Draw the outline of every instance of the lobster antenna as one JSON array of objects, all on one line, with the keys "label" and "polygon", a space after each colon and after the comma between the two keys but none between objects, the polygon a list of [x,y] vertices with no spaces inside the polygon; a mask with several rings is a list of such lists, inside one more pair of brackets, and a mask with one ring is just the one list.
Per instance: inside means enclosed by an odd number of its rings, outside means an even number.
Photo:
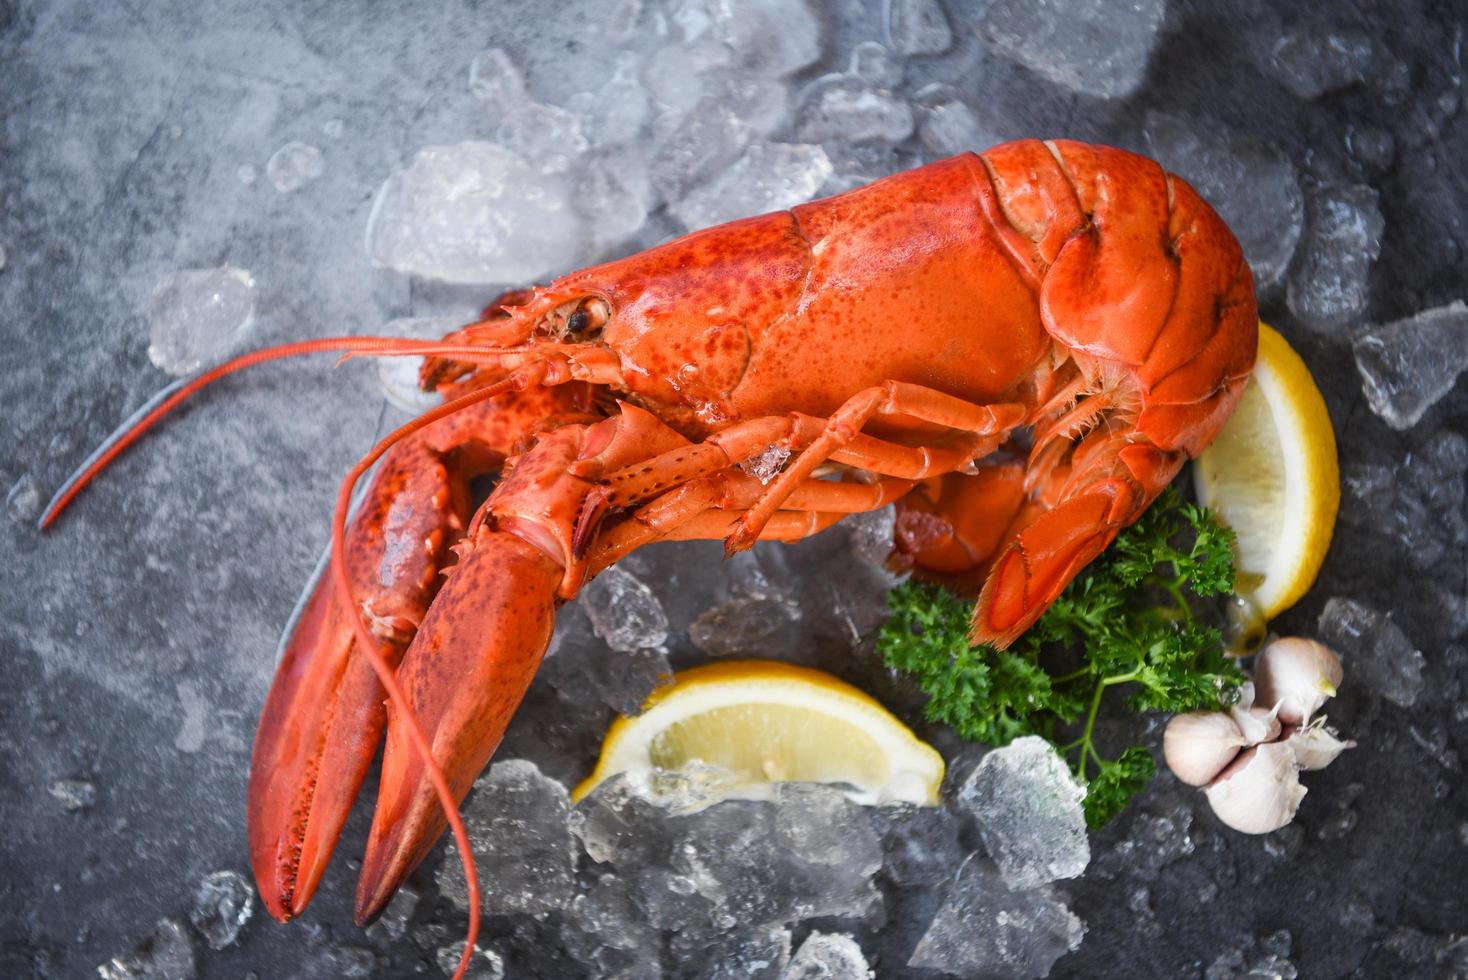
[{"label": "lobster antenna", "polygon": [[289,343],[261,349],[230,360],[190,380],[179,379],[158,392],[124,421],[63,484],[49,502],[38,522],[39,529],[47,530],[82,490],[131,445],[177,407],[200,390],[218,380],[251,366],[288,357],[330,351],[341,351],[347,354],[387,356],[438,355],[473,361],[497,362],[495,350],[399,338],[373,337],[334,337]]},{"label": "lobster antenna", "polygon": [[330,562],[336,598],[348,614],[358,643],[402,719],[406,721],[411,740],[426,769],[454,837],[466,875],[469,922],[465,947],[453,979],[460,980],[466,975],[475,949],[480,925],[480,894],[477,870],[467,833],[446,778],[433,756],[430,743],[397,682],[395,671],[390,667],[367,628],[353,598],[345,559],[344,540],[347,517],[357,482],[392,445],[429,424],[470,405],[492,398],[510,389],[522,389],[535,381],[544,380],[545,364],[541,361],[522,368],[499,382],[456,399],[411,420],[384,438],[356,463],[340,486],[333,521]]}]

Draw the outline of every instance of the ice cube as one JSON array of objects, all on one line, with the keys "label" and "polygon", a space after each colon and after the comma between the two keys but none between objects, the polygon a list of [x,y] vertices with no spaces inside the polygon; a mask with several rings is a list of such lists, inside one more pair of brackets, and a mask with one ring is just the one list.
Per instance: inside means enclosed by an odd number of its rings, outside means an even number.
[{"label": "ice cube", "polygon": [[6,266],[8,258],[7,252],[4,246],[0,244],[0,272],[3,272]]},{"label": "ice cube", "polygon": [[778,783],[771,798],[775,809],[774,828],[777,840],[807,864],[859,869],[870,876],[883,864],[880,843],[872,822],[870,809],[853,803],[837,789],[820,783]]},{"label": "ice cube", "polygon": [[[505,969],[502,958],[497,952],[477,946],[464,980],[504,980]],[[447,976],[453,976],[462,957],[466,942],[462,940],[456,943],[439,948],[436,952],[434,959],[441,972]]]},{"label": "ice cube", "polygon": [[952,47],[953,37],[951,27],[940,0],[890,0],[887,26],[889,39],[896,50],[905,55],[928,55],[942,53]]},{"label": "ice cube", "polygon": [[[861,918],[881,900],[871,877],[880,865],[880,850],[869,825],[849,844],[832,843],[828,838],[841,832],[840,826],[807,833],[801,814],[785,815],[799,830],[787,826],[784,833],[777,833],[778,803],[731,800],[675,820],[679,833],[672,849],[672,869],[690,879],[699,893],[715,904],[714,925],[720,928],[784,925],[800,919],[833,916]],[[852,862],[833,865],[810,861],[801,856],[826,857],[839,847],[850,847]],[[793,842],[800,852],[786,845]]]},{"label": "ice cube", "polygon": [[792,938],[790,930],[784,927],[771,927],[722,935],[710,942],[700,944],[699,949],[697,980],[778,980],[790,960]]},{"label": "ice cube", "polygon": [[893,56],[889,50],[880,43],[868,41],[857,44],[854,48],[851,56],[850,73],[863,82],[873,87],[885,89],[894,89],[901,84],[904,76],[904,68],[902,62]]},{"label": "ice cube", "polygon": [[523,72],[506,51],[495,47],[477,55],[471,63],[469,82],[470,89],[474,96],[484,102],[495,112],[502,112],[530,99]]},{"label": "ice cube", "polygon": [[731,55],[727,47],[708,39],[702,39],[694,43],[678,45],[664,45],[652,54],[641,67],[640,78],[650,96],[664,112],[664,120],[671,120],[676,125],[704,99],[721,71],[728,67]]},{"label": "ice cube", "polygon": [[316,146],[293,140],[280,147],[268,160],[266,166],[266,175],[279,193],[293,193],[324,174],[324,157]]},{"label": "ice cube", "polygon": [[1280,150],[1265,141],[1233,133],[1209,117],[1181,116],[1152,111],[1146,115],[1145,130],[1151,155],[1168,170],[1184,178],[1220,214],[1240,242],[1260,290],[1270,287],[1284,276],[1301,234],[1304,215],[1304,198],[1292,163]]},{"label": "ice cube", "polygon": [[1120,98],[1132,94],[1141,84],[1165,14],[1165,0],[1138,0],[1120,5],[1102,0],[995,0],[985,11],[978,27],[980,36],[994,51],[1023,65],[1055,83],[1085,95],[1104,98]]},{"label": "ice cube", "polygon": [[[375,367],[374,379],[379,389],[389,402],[405,412],[416,415],[442,403],[442,396],[436,393],[423,391],[419,384],[419,376],[423,361],[423,357],[413,356],[378,357]],[[437,341],[464,325],[464,318],[451,316],[397,318],[387,323],[383,329],[384,336]]]},{"label": "ice cube", "polygon": [[97,788],[91,781],[76,779],[60,779],[51,783],[48,788],[48,794],[60,802],[65,812],[74,813],[89,809],[95,804],[97,797]]},{"label": "ice cube", "polygon": [[868,964],[860,946],[851,936],[813,931],[802,944],[781,976],[781,980],[867,980],[876,976]]},{"label": "ice cube", "polygon": [[980,121],[974,110],[965,103],[956,99],[940,103],[925,110],[918,128],[919,138],[928,150],[942,158],[966,152],[980,152],[1001,141],[998,135]]},{"label": "ice cube", "polygon": [[1116,844],[1097,861],[1096,870],[1103,877],[1112,879],[1124,875],[1145,882],[1153,882],[1163,867],[1194,852],[1195,846],[1190,833],[1193,820],[1192,811],[1185,799],[1167,800],[1159,795],[1150,798],[1155,811],[1140,812],[1133,818],[1127,836]]},{"label": "ice cube", "polygon": [[377,920],[366,929],[366,936],[374,942],[388,947],[400,940],[406,935],[411,920],[421,901],[422,893],[414,883],[408,882],[399,888]]},{"label": "ice cube", "polygon": [[976,822],[988,852],[1011,887],[1022,889],[1081,874],[1089,863],[1090,851],[1082,805],[1085,791],[1050,744],[1037,736],[1024,736],[1005,747],[989,752],[959,789],[957,802]]},{"label": "ice cube", "polygon": [[206,875],[195,890],[194,903],[188,915],[193,926],[203,937],[210,948],[217,951],[235,944],[241,931],[253,915],[255,907],[255,895],[253,887],[244,876],[234,870],[221,870]]},{"label": "ice cube", "polygon": [[603,257],[632,238],[645,225],[649,211],[655,202],[646,162],[628,147],[596,154],[587,159],[574,175],[574,205],[590,231],[590,246],[593,257]]},{"label": "ice cube", "polygon": [[471,141],[453,145],[427,147],[419,152],[410,166],[386,180],[379,191],[367,226],[367,252],[375,264],[402,272],[455,283],[521,283],[536,280],[576,264],[585,232],[571,205],[565,183],[555,175],[541,175],[508,149],[491,142]]},{"label": "ice cube", "polygon": [[883,806],[881,813],[885,827],[882,846],[884,854],[883,872],[895,884],[905,887],[936,884],[952,877],[962,864],[964,854],[960,847],[958,836],[958,821],[948,808],[902,804]]},{"label": "ice cube", "polygon": [[918,943],[908,964],[914,967],[939,970],[961,976],[1001,976],[1018,980],[1047,977],[1057,959],[1080,946],[1085,930],[1083,923],[1045,889],[1012,892],[987,862],[971,855],[950,887],[929,928]]},{"label": "ice cube", "polygon": [[[563,785],[545,777],[532,762],[512,759],[495,763],[475,784],[475,790],[462,811],[479,872],[484,914],[538,914],[567,907],[575,896],[575,847],[568,823],[569,797]],[[452,842],[435,876],[440,891],[463,911],[469,906],[462,864]]]},{"label": "ice cube", "polygon": [[330,139],[336,140],[342,138],[345,132],[345,122],[339,118],[331,118],[322,123],[321,129],[322,133]]},{"label": "ice cube", "polygon": [[1379,254],[1384,226],[1376,191],[1365,185],[1325,184],[1311,190],[1307,197],[1305,232],[1300,244],[1301,252],[1289,274],[1287,293],[1288,309],[1308,325],[1318,329],[1338,327],[1358,318],[1367,309],[1370,266]]},{"label": "ice cube", "polygon": [[814,63],[821,55],[823,26],[821,17],[806,0],[713,0],[709,8],[713,14],[712,35],[730,47],[741,65],[752,72],[772,77],[788,76]]},{"label": "ice cube", "polygon": [[789,116],[789,89],[782,81],[745,73],[737,70],[731,70],[719,74],[712,79],[711,93],[756,134],[768,136],[783,128]]},{"label": "ice cube", "polygon": [[515,153],[540,174],[564,174],[575,165],[590,145],[581,128],[581,116],[557,106],[530,101],[522,104],[501,118],[496,135],[497,142]]},{"label": "ice cube", "polygon": [[1370,69],[1374,58],[1373,42],[1368,34],[1357,31],[1330,31],[1323,33],[1294,33],[1283,36],[1274,45],[1268,61],[1269,70],[1290,92],[1303,99],[1312,99],[1363,80]]},{"label": "ice cube", "polygon": [[877,510],[854,514],[842,520],[842,525],[846,530],[851,542],[852,551],[857,557],[879,569],[886,570],[888,560],[894,549],[896,525],[896,508],[889,505]]},{"label": "ice cube", "polygon": [[913,133],[915,124],[911,106],[884,90],[873,88],[853,80],[840,80],[820,87],[802,111],[798,131],[800,138],[808,143],[843,140],[855,144],[895,144],[901,142]]},{"label": "ice cube", "polygon": [[598,863],[609,863],[626,870],[666,863],[674,829],[667,820],[667,813],[646,799],[625,775],[617,775],[600,784],[576,806],[569,816],[569,826],[589,856]]},{"label": "ice cube", "polygon": [[231,265],[217,268],[182,270],[163,280],[153,292],[148,305],[148,317],[150,325],[148,356],[155,366],[177,377],[194,373],[207,364],[222,360],[253,322],[256,297],[255,284],[249,272]]},{"label": "ice cube", "polygon": [[628,651],[615,650],[611,652],[594,640],[591,645],[581,644],[572,648],[560,643],[554,656],[548,657],[543,670],[547,679],[573,705],[604,705],[623,715],[637,715],[650,694],[660,685],[666,683],[673,672],[663,648],[646,648]]},{"label": "ice cube", "polygon": [[1461,300],[1392,322],[1367,328],[1353,339],[1353,349],[1364,392],[1371,409],[1396,430],[1414,426],[1431,407],[1453,388],[1460,373],[1468,368],[1468,306]]},{"label": "ice cube", "polygon": [[736,773],[722,767],[693,760],[676,769],[654,768],[647,772],[630,778],[629,785],[642,796],[664,811],[675,814],[695,812],[727,798],[741,787]]},{"label": "ice cube", "polygon": [[655,955],[661,940],[658,930],[648,922],[642,910],[638,907],[626,882],[613,873],[604,876],[584,892],[576,897],[566,914],[567,925],[562,934],[568,950],[577,960],[590,967],[597,966],[596,955],[600,946],[608,946],[620,950],[651,950]]},{"label": "ice cube", "polygon": [[[829,177],[832,168],[824,150],[819,145],[770,143],[758,141],[750,144],[740,158],[710,181],[693,189],[670,205],[670,212],[689,229],[703,228],[739,218],[753,216],[784,209],[809,200]],[[750,461],[744,468],[766,482],[774,477],[790,454],[788,449],[773,446],[767,453]]]},{"label": "ice cube", "polygon": [[1348,683],[1356,683],[1402,707],[1411,707],[1424,687],[1422,672],[1425,665],[1423,654],[1415,648],[1398,625],[1378,610],[1349,598],[1333,597],[1327,601],[1318,619],[1319,639],[1342,656]]},{"label": "ice cube", "polygon": [[736,598],[706,611],[691,623],[688,630],[691,642],[699,649],[712,657],[753,657],[779,659],[789,652],[794,639],[790,627],[798,620],[799,610],[787,601],[765,596]]},{"label": "ice cube", "polygon": [[7,514],[12,521],[22,524],[28,524],[34,521],[40,513],[42,504],[39,486],[31,474],[27,473],[20,476],[8,491],[6,501]]},{"label": "ice cube", "polygon": [[567,100],[567,109],[574,111],[581,119],[581,129],[592,146],[610,146],[637,140],[643,128],[651,118],[651,106],[648,92],[639,79],[641,62],[629,53],[619,55],[603,85],[594,90],[578,93]]},{"label": "ice cube", "polygon": [[614,650],[628,652],[661,646],[668,637],[668,621],[661,603],[648,586],[626,570],[613,565],[582,589],[580,602],[596,633]]},{"label": "ice cube", "polygon": [[751,136],[751,128],[727,106],[709,96],[698,103],[677,128],[661,141],[651,161],[651,176],[654,186],[671,201],[681,200],[696,186],[727,167],[739,158]]},{"label": "ice cube", "polygon": [[166,918],[159,921],[151,934],[129,953],[120,955],[99,966],[97,972],[101,980],[191,980],[198,976],[197,956],[192,938],[186,925],[181,920]]}]

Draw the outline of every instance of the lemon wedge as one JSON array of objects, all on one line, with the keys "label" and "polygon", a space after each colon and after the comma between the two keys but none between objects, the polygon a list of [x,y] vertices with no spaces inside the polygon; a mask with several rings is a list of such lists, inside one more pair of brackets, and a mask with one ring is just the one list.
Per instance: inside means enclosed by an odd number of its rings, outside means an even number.
[{"label": "lemon wedge", "polygon": [[1313,584],[1332,540],[1341,491],[1336,441],[1324,400],[1304,361],[1278,332],[1261,322],[1257,365],[1237,408],[1216,440],[1198,459],[1193,474],[1200,503],[1214,510],[1237,535],[1237,592],[1244,605],[1238,616],[1246,631],[1256,628],[1297,602]]},{"label": "lemon wedge", "polygon": [[571,794],[578,802],[603,781],[621,772],[637,778],[692,765],[715,767],[726,775],[722,797],[767,799],[778,782],[793,781],[839,784],[850,799],[865,805],[895,801],[936,805],[944,770],[943,758],[869,695],[824,672],[773,661],[747,660],[724,662],[683,671],[649,698],[641,715],[617,718],[608,729],[596,769]]}]

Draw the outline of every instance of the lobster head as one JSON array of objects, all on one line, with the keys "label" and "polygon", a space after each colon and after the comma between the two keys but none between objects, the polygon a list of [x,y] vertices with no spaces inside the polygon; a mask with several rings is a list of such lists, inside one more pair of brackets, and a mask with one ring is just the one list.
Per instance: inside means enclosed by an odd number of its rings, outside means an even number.
[{"label": "lobster head", "polygon": [[502,348],[562,348],[572,358],[588,359],[594,351],[615,364],[615,386],[656,409],[661,417],[689,435],[703,433],[729,418],[728,397],[744,376],[761,333],[799,302],[810,254],[788,212],[757,217],[697,233],[632,256],[581,270],[535,290],[507,294],[485,313],[493,318],[460,332],[460,340]]}]

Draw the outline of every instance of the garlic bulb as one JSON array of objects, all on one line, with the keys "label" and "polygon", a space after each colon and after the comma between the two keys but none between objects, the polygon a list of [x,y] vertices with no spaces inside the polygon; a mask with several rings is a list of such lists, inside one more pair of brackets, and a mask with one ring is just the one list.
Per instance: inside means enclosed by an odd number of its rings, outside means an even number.
[{"label": "garlic bulb", "polygon": [[1336,691],[1343,679],[1343,669],[1339,657],[1323,644],[1303,638],[1293,637],[1278,640],[1266,647],[1257,657],[1253,677],[1259,705],[1278,708],[1280,720],[1286,724],[1304,725]]},{"label": "garlic bulb", "polygon": [[1246,743],[1238,725],[1230,715],[1222,712],[1194,712],[1175,715],[1169,722],[1163,734],[1163,754],[1167,765],[1182,782],[1195,786],[1204,786],[1221,772],[1233,759]]},{"label": "garlic bulb", "polygon": [[1277,709],[1267,710],[1261,707],[1251,707],[1243,708],[1236,706],[1229,711],[1231,716],[1241,732],[1245,745],[1254,745],[1275,740],[1281,734],[1281,724],[1277,716]]},{"label": "garlic bulb", "polygon": [[1326,727],[1323,716],[1310,725],[1292,732],[1285,741],[1295,753],[1298,766],[1303,770],[1317,770],[1325,768],[1345,749],[1354,748],[1357,743],[1353,740],[1342,741],[1334,730]]},{"label": "garlic bulb", "polygon": [[1258,834],[1271,832],[1289,823],[1293,818],[1307,790],[1300,784],[1294,751],[1286,742],[1271,742],[1246,749],[1204,790],[1211,807],[1222,822],[1240,832]]}]

